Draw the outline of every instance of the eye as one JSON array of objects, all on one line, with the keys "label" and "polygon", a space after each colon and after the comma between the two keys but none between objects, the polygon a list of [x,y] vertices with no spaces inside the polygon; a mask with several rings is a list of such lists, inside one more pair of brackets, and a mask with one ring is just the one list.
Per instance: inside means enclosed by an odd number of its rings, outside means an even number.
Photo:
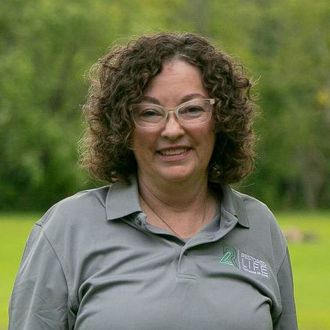
[{"label": "eye", "polygon": [[198,117],[202,115],[205,111],[203,107],[199,105],[189,105],[182,107],[179,111],[180,115],[184,117],[190,117],[188,118]]},{"label": "eye", "polygon": [[148,108],[149,109],[144,109],[139,111],[139,116],[143,118],[155,117],[159,116],[162,117],[162,112],[160,110],[156,109]]},{"label": "eye", "polygon": [[136,110],[136,114],[139,119],[139,120],[151,122],[155,122],[161,120],[164,116],[164,112],[153,105],[141,104]]}]

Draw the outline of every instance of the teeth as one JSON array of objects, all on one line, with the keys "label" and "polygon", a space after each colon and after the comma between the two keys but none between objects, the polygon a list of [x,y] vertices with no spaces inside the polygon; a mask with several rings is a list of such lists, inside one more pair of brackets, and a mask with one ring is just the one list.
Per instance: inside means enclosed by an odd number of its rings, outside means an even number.
[{"label": "teeth", "polygon": [[178,155],[183,153],[187,151],[187,148],[180,148],[178,149],[168,149],[160,151],[161,154],[167,156]]}]

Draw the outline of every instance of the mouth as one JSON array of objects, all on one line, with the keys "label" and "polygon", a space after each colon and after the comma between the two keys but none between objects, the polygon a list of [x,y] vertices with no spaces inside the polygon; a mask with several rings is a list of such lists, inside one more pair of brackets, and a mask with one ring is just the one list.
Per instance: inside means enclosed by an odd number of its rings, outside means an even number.
[{"label": "mouth", "polygon": [[187,154],[191,149],[187,147],[181,147],[177,148],[169,148],[158,150],[157,153],[164,157],[174,157],[183,156]]},{"label": "mouth", "polygon": [[181,148],[171,148],[159,150],[158,153],[160,153],[162,155],[166,156],[179,155],[184,153],[188,151],[190,149],[185,147],[183,149],[183,147]]}]

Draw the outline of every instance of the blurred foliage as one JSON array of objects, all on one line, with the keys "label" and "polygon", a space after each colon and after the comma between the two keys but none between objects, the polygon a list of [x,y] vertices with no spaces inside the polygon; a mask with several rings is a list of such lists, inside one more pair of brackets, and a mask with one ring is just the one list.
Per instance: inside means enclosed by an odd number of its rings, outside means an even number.
[{"label": "blurred foliage", "polygon": [[257,171],[241,185],[240,189],[257,197],[274,207],[307,208],[326,207],[330,205],[330,156],[330,80],[329,76],[330,48],[330,3],[326,0],[278,0],[235,0],[227,1],[205,0],[129,0],[36,0],[32,1],[14,0],[2,0],[0,4],[0,130],[0,209],[43,209],[60,199],[76,191],[95,184],[77,166],[77,143],[82,133],[81,114],[80,108],[85,99],[88,87],[83,78],[90,66],[114,43],[127,42],[132,36],[161,31],[188,31],[200,33],[210,38],[220,47],[242,62],[255,82],[260,106],[260,115],[256,126],[260,139],[258,146]]}]

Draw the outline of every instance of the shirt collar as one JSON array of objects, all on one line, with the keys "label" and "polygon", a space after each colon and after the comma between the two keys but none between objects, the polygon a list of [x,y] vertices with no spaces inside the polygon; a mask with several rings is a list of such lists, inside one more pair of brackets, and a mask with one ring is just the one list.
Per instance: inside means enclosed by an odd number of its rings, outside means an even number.
[{"label": "shirt collar", "polygon": [[244,204],[243,197],[244,195],[234,190],[228,185],[224,185],[222,186],[223,192],[223,196],[222,205],[225,210],[236,218],[237,218],[238,223],[242,226],[246,228],[249,228],[249,223],[247,215],[245,203]]},{"label": "shirt collar", "polygon": [[[126,184],[118,182],[111,185],[107,194],[106,201],[106,214],[108,220],[113,220],[124,217],[133,213],[140,212],[142,211],[139,203],[138,195],[139,197],[137,180],[134,176],[130,178],[130,184]],[[222,186],[223,194],[222,207],[233,216],[236,217],[239,224],[244,227],[249,228],[249,223],[243,198],[243,195],[234,190],[227,185]]]},{"label": "shirt collar", "polygon": [[138,197],[138,187],[136,178],[132,177],[130,180],[130,184],[127,184],[119,182],[112,184],[109,188],[106,199],[106,215],[108,220],[113,220],[124,217],[130,214],[137,212],[141,212]]}]

